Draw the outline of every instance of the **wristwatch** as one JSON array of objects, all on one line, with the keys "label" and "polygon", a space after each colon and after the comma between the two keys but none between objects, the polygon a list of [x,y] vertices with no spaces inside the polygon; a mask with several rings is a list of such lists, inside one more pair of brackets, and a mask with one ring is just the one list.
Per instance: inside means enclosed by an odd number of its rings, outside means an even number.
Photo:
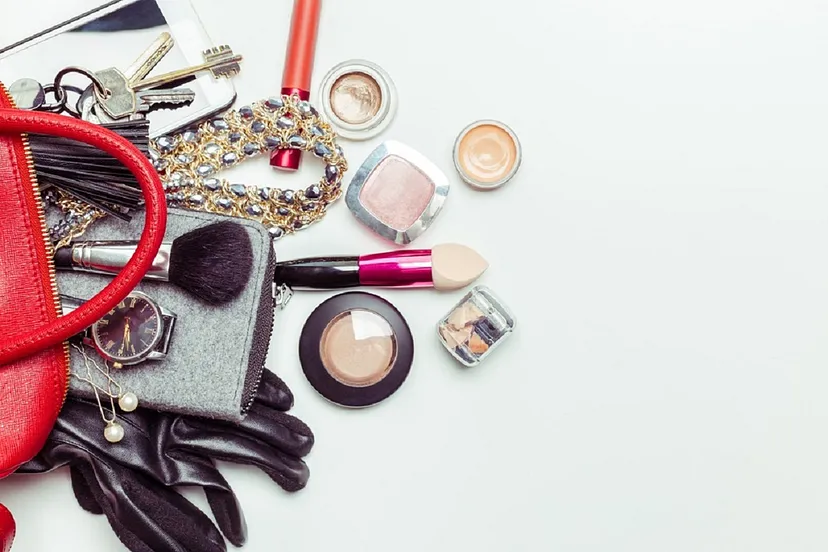
[{"label": "wristwatch", "polygon": [[[119,304],[82,333],[84,343],[95,348],[104,359],[112,362],[115,368],[134,365],[147,360],[157,361],[166,358],[176,320],[176,315],[162,307],[147,294],[134,290]],[[64,315],[79,307],[85,301],[61,294],[61,301]]]}]

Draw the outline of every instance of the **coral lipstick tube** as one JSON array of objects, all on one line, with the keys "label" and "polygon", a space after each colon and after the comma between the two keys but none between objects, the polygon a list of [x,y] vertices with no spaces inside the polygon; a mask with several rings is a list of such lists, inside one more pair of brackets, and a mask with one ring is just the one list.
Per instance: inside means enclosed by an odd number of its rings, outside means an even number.
[{"label": "coral lipstick tube", "polygon": [[[281,94],[290,95],[295,94],[304,100],[310,100],[310,88],[321,7],[321,0],[295,0],[283,74]],[[278,169],[293,171],[299,168],[302,151],[293,149],[279,149],[272,151],[270,165]]]}]

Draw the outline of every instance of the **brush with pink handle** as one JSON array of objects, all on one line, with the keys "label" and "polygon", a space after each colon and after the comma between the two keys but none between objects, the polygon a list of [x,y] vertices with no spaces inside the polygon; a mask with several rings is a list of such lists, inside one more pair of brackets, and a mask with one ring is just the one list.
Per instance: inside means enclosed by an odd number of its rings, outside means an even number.
[{"label": "brush with pink handle", "polygon": [[274,281],[278,284],[283,284],[295,289],[335,289],[365,286],[402,288],[431,287],[440,290],[453,290],[463,288],[477,279],[488,267],[488,263],[474,249],[458,244],[435,245],[431,250],[403,250],[349,257],[321,257],[302,259],[277,263]]}]

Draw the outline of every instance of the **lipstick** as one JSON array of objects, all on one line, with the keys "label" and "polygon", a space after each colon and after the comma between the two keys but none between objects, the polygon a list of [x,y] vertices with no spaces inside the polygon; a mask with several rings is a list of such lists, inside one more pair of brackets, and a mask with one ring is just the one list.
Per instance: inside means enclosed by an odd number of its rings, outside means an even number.
[{"label": "lipstick", "polygon": [[274,280],[278,284],[284,284],[294,289],[338,289],[364,286],[375,287],[409,288],[430,287],[440,290],[455,290],[467,286],[478,278],[488,267],[487,261],[471,248],[457,244],[442,244],[429,249],[396,251],[348,257],[321,257],[301,259],[277,263]]},{"label": "lipstick", "polygon": [[[321,0],[295,0],[283,74],[281,94],[286,95],[298,95],[301,100],[310,100],[310,87],[321,6]],[[302,151],[294,149],[276,149],[271,154],[270,165],[278,169],[293,171],[299,168]]]}]

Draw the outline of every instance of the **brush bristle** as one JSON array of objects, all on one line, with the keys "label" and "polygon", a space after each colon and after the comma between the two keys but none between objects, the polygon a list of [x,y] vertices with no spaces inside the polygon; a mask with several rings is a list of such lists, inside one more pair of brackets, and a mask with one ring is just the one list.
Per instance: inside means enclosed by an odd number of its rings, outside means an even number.
[{"label": "brush bristle", "polygon": [[172,282],[209,303],[217,305],[229,302],[238,297],[246,287],[252,271],[253,255],[250,237],[244,227],[231,221],[224,221],[199,228],[181,236],[173,241],[171,253],[169,277]]}]

